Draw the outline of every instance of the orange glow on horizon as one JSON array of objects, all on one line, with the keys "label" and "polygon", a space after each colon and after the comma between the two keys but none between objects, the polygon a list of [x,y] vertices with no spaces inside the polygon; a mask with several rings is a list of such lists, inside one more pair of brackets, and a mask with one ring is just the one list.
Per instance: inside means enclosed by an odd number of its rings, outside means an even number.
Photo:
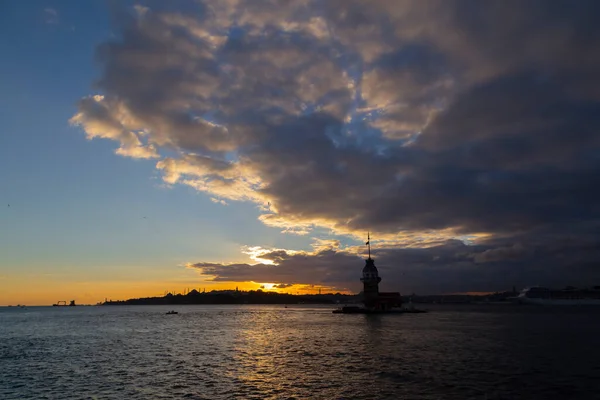
[{"label": "orange glow on horizon", "polygon": [[349,294],[353,294],[351,291],[327,286],[322,286],[306,284],[295,284],[291,286],[282,288],[278,287],[276,283],[259,283],[259,289],[266,291],[271,291],[279,293],[296,294],[319,294],[319,290],[321,294],[334,293]]},{"label": "orange glow on horizon", "polygon": [[229,290],[237,289],[241,291],[260,290],[279,293],[298,294],[318,294],[320,288],[322,294],[329,293],[336,293],[351,294],[351,292],[328,287],[305,284],[299,284],[283,288],[276,287],[277,283],[196,281],[187,283],[158,281],[136,281],[102,282],[84,281],[68,282],[52,280],[42,280],[32,281],[21,278],[3,279],[2,285],[4,289],[0,291],[0,306],[13,305],[42,306],[51,305],[59,301],[66,301],[75,300],[76,304],[94,304],[108,300],[125,300],[134,298],[155,297],[163,296],[167,293],[178,294],[183,294],[194,289],[198,291]]}]

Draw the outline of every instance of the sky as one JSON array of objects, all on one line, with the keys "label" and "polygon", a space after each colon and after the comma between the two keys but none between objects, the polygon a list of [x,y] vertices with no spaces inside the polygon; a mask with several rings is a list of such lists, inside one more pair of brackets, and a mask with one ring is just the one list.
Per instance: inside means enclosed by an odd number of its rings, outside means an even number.
[{"label": "sky", "polygon": [[86,303],[200,289],[266,289],[296,293],[324,291],[359,293],[367,232],[371,234],[372,253],[382,277],[381,289],[424,294],[503,291],[532,285],[581,286],[600,285],[600,133],[600,27],[594,22],[600,6],[596,1],[346,0],[92,1],[7,1],[0,6],[0,304],[50,304],[63,299]]}]

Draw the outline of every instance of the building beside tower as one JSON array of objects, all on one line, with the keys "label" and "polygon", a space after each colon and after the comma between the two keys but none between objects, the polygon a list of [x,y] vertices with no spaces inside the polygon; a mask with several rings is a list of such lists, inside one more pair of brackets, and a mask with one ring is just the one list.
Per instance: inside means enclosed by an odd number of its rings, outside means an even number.
[{"label": "building beside tower", "polygon": [[379,284],[381,281],[374,261],[371,257],[370,250],[370,234],[368,234],[368,240],[366,244],[368,247],[368,258],[362,271],[363,293],[363,302],[366,308],[366,309],[374,311],[387,311],[397,307],[401,307],[402,302],[400,292],[379,292]]}]

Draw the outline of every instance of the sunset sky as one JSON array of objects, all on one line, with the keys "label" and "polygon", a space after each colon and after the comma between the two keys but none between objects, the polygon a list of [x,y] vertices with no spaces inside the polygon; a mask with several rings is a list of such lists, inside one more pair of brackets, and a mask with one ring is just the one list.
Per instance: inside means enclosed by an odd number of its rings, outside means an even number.
[{"label": "sunset sky", "polygon": [[9,0],[0,2],[0,285],[0,304],[44,304],[73,299],[80,303],[156,295],[187,288],[234,289],[270,288],[295,293],[326,291],[359,292],[367,231],[371,231],[374,257],[383,279],[381,289],[423,293],[487,292],[531,285],[600,285],[600,24],[599,1],[336,0],[72,1]]}]

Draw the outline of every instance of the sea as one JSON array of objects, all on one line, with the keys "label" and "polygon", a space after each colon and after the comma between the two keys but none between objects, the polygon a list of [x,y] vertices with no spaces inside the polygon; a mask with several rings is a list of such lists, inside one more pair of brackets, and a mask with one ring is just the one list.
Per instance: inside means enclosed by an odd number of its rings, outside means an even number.
[{"label": "sea", "polygon": [[[600,307],[544,307],[488,304],[484,305],[422,305],[429,313],[393,315],[331,314],[332,306],[270,305],[105,306],[0,308],[0,399],[380,399],[600,399]],[[165,315],[171,309],[178,311],[178,315]]]}]

